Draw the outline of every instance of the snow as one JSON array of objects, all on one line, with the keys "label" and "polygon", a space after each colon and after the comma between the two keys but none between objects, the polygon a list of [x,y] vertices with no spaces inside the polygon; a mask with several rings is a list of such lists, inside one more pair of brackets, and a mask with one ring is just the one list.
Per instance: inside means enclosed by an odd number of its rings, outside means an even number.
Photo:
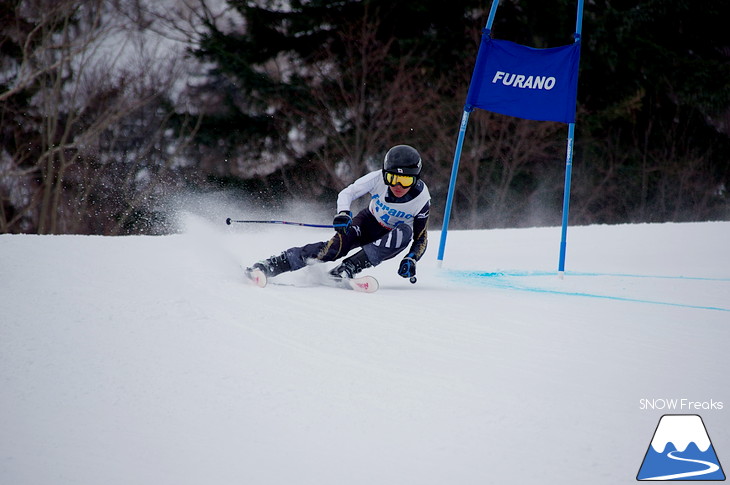
[{"label": "snow", "polygon": [[684,452],[690,443],[695,443],[700,451],[705,452],[710,447],[711,443],[700,417],[695,415],[670,415],[662,417],[651,443],[652,448],[658,453],[663,453],[668,443],[672,442],[677,451]]},{"label": "snow", "polygon": [[[328,230],[272,225],[224,225],[225,214],[218,221],[186,216],[187,228],[179,235],[122,237],[0,235],[0,483],[23,484],[319,484],[607,484],[632,483],[662,414],[701,414],[721,462],[730,460],[730,397],[726,370],[730,367],[730,222],[572,227],[568,233],[567,271],[563,280],[556,275],[560,228],[450,231],[443,268],[436,261],[440,231],[430,232],[431,247],[419,265],[416,285],[396,276],[396,261],[366,271],[380,280],[381,289],[372,295],[312,285],[317,267],[278,277],[265,290],[244,283],[239,268],[292,246],[329,238]],[[724,404],[710,409],[642,409],[642,399],[676,399]]]}]

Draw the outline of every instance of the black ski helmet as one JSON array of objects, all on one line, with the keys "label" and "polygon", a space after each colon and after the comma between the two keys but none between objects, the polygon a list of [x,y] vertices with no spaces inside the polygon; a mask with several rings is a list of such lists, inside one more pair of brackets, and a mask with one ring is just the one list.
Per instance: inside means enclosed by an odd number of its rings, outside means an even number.
[{"label": "black ski helmet", "polygon": [[398,145],[393,147],[386,153],[383,166],[383,173],[388,172],[396,174],[419,176],[421,172],[422,164],[422,160],[420,155],[416,149],[408,145]]}]

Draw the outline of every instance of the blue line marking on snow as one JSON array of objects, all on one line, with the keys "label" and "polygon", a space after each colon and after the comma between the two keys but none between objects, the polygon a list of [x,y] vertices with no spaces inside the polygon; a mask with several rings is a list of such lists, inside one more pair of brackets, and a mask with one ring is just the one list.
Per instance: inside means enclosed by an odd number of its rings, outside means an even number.
[{"label": "blue line marking on snow", "polygon": [[[686,308],[717,311],[730,312],[730,308],[686,304],[671,302],[633,298],[617,296],[557,290],[521,285],[511,280],[522,277],[557,277],[557,272],[539,271],[525,271],[485,272],[447,270],[447,274],[456,280],[498,288],[538,293],[583,297],[639,303],[653,304]],[[682,280],[730,282],[730,278],[694,277],[606,273],[605,273],[564,272],[566,276],[611,277]]]},{"label": "blue line marking on snow", "polygon": [[[704,281],[709,281],[730,282],[730,278],[701,277],[681,276],[653,275],[647,275],[620,273],[577,272],[565,271],[566,276],[616,277],[635,278],[660,279],[695,280]],[[458,275],[462,275],[468,277],[523,277],[527,276],[531,277],[535,276],[542,277],[557,276],[556,271],[523,271],[491,272],[459,271],[452,270],[448,272]]]}]

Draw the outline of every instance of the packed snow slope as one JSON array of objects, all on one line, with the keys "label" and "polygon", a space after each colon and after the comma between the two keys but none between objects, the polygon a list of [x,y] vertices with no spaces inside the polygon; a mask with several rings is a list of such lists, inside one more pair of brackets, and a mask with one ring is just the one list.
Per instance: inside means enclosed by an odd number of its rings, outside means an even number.
[{"label": "packed snow slope", "polygon": [[[397,260],[366,271],[380,280],[380,291],[368,295],[314,284],[330,264],[279,277],[264,289],[245,284],[239,267],[296,245],[329,238],[329,230],[284,226],[232,226],[188,216],[185,232],[162,237],[0,236],[0,483],[11,485],[227,485],[632,484],[662,414],[700,414],[722,464],[730,464],[730,222],[574,227],[568,233],[567,273],[562,280],[556,274],[560,229],[552,228],[450,232],[443,267],[436,265],[439,231],[430,233],[431,247],[419,265],[416,285],[396,276]],[[675,409],[658,408],[676,398]]]}]

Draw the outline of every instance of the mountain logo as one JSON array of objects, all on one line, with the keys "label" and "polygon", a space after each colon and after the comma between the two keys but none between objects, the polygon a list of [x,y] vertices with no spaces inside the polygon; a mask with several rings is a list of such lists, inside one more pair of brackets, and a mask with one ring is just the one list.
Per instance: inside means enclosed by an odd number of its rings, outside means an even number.
[{"label": "mountain logo", "polygon": [[644,458],[636,479],[640,481],[650,480],[655,481],[681,480],[702,481],[722,481],[726,478],[708,434],[704,423],[699,415],[664,415],[660,419]]}]

